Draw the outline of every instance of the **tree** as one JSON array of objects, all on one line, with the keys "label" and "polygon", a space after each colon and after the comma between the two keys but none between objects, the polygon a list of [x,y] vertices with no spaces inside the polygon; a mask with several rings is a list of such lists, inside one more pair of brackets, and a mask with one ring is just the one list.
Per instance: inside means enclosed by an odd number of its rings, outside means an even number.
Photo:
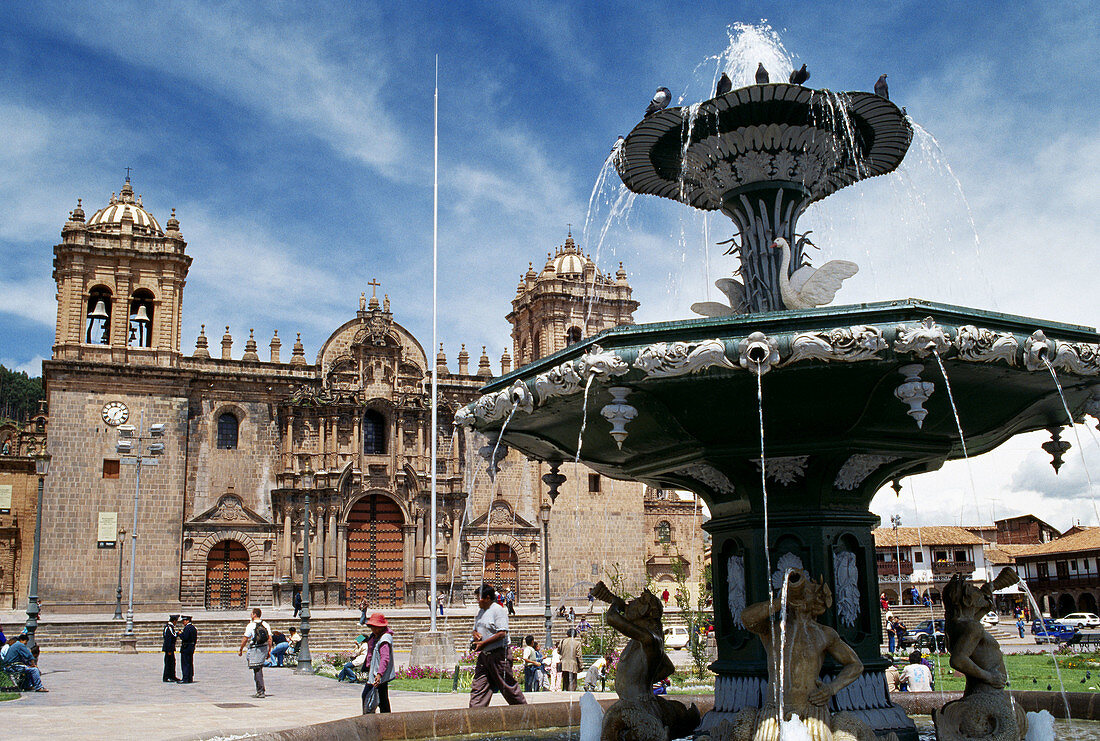
[{"label": "tree", "polygon": [[700,677],[706,676],[708,665],[710,661],[706,633],[712,619],[712,602],[711,569],[709,563],[704,569],[694,606],[687,581],[688,571],[688,561],[678,554],[673,560],[673,575],[676,583],[675,596],[676,601],[686,622],[689,635],[688,649],[691,654],[696,675]]},{"label": "tree", "polygon": [[24,422],[31,418],[37,411],[39,401],[45,397],[41,377],[30,378],[26,372],[14,371],[0,365],[0,418],[9,418],[17,421]]}]

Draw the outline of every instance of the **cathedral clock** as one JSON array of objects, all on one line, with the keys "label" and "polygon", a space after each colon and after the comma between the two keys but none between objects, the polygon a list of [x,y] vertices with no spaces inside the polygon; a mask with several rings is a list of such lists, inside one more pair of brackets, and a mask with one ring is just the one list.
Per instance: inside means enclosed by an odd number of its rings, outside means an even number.
[{"label": "cathedral clock", "polygon": [[113,401],[105,404],[102,410],[102,417],[107,424],[113,426],[117,426],[124,423],[128,419],[129,411],[126,405],[119,401]]}]

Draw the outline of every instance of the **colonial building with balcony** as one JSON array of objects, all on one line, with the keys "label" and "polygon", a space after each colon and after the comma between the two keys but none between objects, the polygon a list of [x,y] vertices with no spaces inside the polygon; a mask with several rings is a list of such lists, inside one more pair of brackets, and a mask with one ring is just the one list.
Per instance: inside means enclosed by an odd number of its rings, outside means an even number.
[{"label": "colonial building with balcony", "polygon": [[874,531],[880,593],[885,594],[891,604],[904,604],[914,604],[913,589],[922,601],[927,595],[935,602],[940,601],[940,588],[957,573],[975,584],[990,580],[989,567],[984,551],[985,541],[963,528],[951,526],[879,528]]},{"label": "colonial building with balcony", "polygon": [[1044,612],[1056,617],[1079,611],[1097,613],[1100,600],[1100,528],[1090,527],[1079,529],[1053,541],[1034,546],[1016,555],[1016,567]]}]

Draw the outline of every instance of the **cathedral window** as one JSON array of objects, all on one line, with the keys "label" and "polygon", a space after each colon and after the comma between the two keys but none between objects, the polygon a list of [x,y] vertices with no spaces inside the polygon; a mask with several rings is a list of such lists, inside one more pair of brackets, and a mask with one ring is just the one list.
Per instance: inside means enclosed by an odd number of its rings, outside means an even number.
[{"label": "cathedral window", "polygon": [[127,344],[132,347],[152,347],[151,339],[154,307],[154,298],[152,293],[146,289],[135,291],[130,302],[130,311]]},{"label": "cathedral window", "polygon": [[567,329],[565,341],[567,346],[577,343],[582,339],[582,330],[578,327],[574,326]]},{"label": "cathedral window", "polygon": [[590,473],[588,476],[588,488],[590,493],[599,493],[601,490],[601,480],[599,474]]},{"label": "cathedral window", "polygon": [[362,427],[363,437],[363,453],[368,454],[386,454],[385,427],[385,417],[375,410],[369,410],[364,414]]},{"label": "cathedral window", "polygon": [[671,531],[671,526],[669,522],[665,521],[662,521],[657,524],[656,531],[657,542],[663,544],[669,544],[672,542]]},{"label": "cathedral window", "polygon": [[118,479],[120,475],[120,460],[116,459],[103,459],[102,479]]},{"label": "cathedral window", "polygon": [[86,323],[85,342],[89,344],[110,344],[110,314],[112,306],[112,295],[110,290],[102,285],[91,290],[86,307]]},{"label": "cathedral window", "polygon": [[236,416],[231,413],[227,412],[220,415],[218,419],[217,440],[217,449],[236,449],[238,445],[238,440],[239,422]]}]

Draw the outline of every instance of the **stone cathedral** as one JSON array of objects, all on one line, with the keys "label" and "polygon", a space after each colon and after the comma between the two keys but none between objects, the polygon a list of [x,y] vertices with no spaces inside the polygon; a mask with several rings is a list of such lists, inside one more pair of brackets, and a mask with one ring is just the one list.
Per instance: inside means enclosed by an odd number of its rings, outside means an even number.
[{"label": "stone cathedral", "polygon": [[[431,358],[419,340],[397,321],[401,300],[378,294],[378,280],[349,305],[348,317],[309,359],[299,337],[287,357],[277,332],[262,353],[251,329],[239,354],[229,326],[219,338],[204,325],[190,354],[181,351],[183,291],[191,261],[174,209],[162,227],[126,179],[121,191],[88,218],[78,200],[53,251],[58,314],[52,357],[43,364],[49,423],[46,445],[53,458],[44,500],[40,594],[54,612],[102,611],[113,605],[120,563],[129,567],[137,467],[115,448],[121,429],[147,436],[152,425],[163,425],[164,435],[136,445],[163,444],[155,463],[141,466],[137,508],[136,611],[288,604],[302,582],[305,497],[302,472],[314,471],[309,520],[312,603],[320,606],[425,604],[432,558],[446,599],[468,603],[481,580],[515,590],[520,602],[542,600],[543,526],[549,530],[552,599],[582,601],[590,585],[615,569],[638,588],[646,580],[668,581],[677,558],[697,577],[705,551],[698,503],[693,496],[605,478],[580,466],[562,466],[566,479],[546,521],[545,466],[509,452],[489,477],[484,440],[453,425],[453,414],[496,374],[484,349],[474,370],[464,345],[452,370],[441,346]],[[537,272],[532,265],[521,278],[507,318],[512,327],[513,349],[504,351],[499,372],[537,359],[611,326],[632,322],[637,305],[622,264],[613,276],[601,271],[569,235]],[[438,373],[440,401],[437,445],[438,522],[429,522],[431,373]],[[432,527],[437,528],[437,552],[429,550]]]}]

